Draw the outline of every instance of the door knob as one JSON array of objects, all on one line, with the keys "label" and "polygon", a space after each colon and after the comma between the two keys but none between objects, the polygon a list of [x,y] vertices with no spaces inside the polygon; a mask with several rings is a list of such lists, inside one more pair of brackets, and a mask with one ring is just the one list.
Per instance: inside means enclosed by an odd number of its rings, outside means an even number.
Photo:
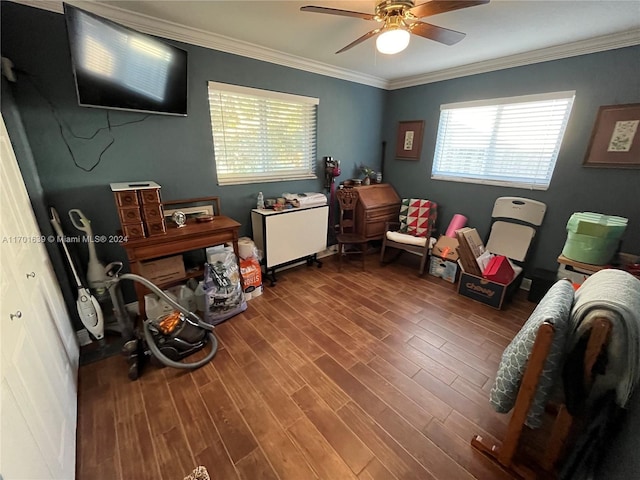
[{"label": "door knob", "polygon": [[14,318],[16,318],[20,319],[22,316],[22,312],[17,310],[15,314],[10,314],[10,319],[13,321]]},{"label": "door knob", "polygon": [[27,273],[26,276],[28,278],[35,278],[36,274],[35,272],[30,272],[32,273]]}]

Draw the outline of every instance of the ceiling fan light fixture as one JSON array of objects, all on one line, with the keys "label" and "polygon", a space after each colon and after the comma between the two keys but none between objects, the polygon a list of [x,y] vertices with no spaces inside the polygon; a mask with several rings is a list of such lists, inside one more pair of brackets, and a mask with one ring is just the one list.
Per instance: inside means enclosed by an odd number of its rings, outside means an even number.
[{"label": "ceiling fan light fixture", "polygon": [[402,28],[392,28],[386,30],[379,35],[376,40],[376,44],[377,50],[381,53],[390,55],[398,53],[407,48],[410,40],[410,33],[406,30]]},{"label": "ceiling fan light fixture", "polygon": [[371,14],[318,6],[304,6],[299,9],[304,11],[359,18],[366,20],[372,20],[382,24],[379,28],[369,31],[335,53],[340,54],[371,38],[377,37],[376,41],[377,49],[380,53],[391,55],[403,51],[408,45],[412,34],[446,45],[453,45],[459,42],[465,37],[464,33],[452,30],[421,21],[422,18],[466,8],[489,3],[491,0],[467,0],[463,1],[439,0],[430,0],[415,7],[415,0],[376,0],[375,14]]}]

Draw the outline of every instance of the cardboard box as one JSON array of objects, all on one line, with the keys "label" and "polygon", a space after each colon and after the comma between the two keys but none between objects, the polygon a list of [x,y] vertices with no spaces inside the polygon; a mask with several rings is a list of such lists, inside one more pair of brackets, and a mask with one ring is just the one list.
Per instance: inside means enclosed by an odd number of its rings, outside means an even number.
[{"label": "cardboard box", "polygon": [[476,260],[484,251],[484,246],[482,243],[476,230],[471,228],[466,227],[455,231],[459,245],[457,250],[462,268],[469,273],[476,275],[481,276],[482,272]]},{"label": "cardboard box", "polygon": [[159,285],[170,282],[183,280],[185,276],[185,269],[182,254],[169,257],[144,262],[140,262],[141,275],[153,283]]},{"label": "cardboard box", "polygon": [[457,278],[458,274],[458,263],[450,261],[432,255],[430,259],[429,266],[429,274],[441,278],[450,283],[456,283]]},{"label": "cardboard box", "polygon": [[465,238],[468,246],[473,254],[473,258],[478,258],[485,250],[484,244],[475,228],[466,227],[456,231],[456,235],[460,235]]},{"label": "cardboard box", "polygon": [[503,305],[507,291],[511,283],[506,285],[491,281],[481,277],[462,272],[457,293],[500,310]]},{"label": "cardboard box", "polygon": [[441,235],[432,249],[432,255],[452,262],[456,262],[459,257],[457,250],[459,243],[457,238],[453,238]]}]

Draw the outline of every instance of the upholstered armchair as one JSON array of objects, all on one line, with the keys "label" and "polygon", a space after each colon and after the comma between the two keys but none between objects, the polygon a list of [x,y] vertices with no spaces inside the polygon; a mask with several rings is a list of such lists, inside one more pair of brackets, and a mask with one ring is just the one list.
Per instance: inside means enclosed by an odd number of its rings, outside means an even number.
[{"label": "upholstered armchair", "polygon": [[437,217],[437,203],[424,199],[402,199],[398,222],[387,222],[381,250],[380,263],[386,263],[385,254],[388,247],[398,250],[392,260],[396,259],[405,251],[421,256],[418,276],[423,275],[431,243],[431,236],[435,231],[435,224]]}]

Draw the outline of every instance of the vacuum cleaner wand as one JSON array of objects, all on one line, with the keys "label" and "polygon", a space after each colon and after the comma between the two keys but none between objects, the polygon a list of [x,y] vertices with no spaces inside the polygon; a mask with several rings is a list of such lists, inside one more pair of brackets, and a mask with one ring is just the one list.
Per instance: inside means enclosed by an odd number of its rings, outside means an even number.
[{"label": "vacuum cleaner wand", "polygon": [[104,338],[104,320],[101,308],[98,302],[88,289],[84,287],[75,267],[74,263],[67,247],[59,216],[55,208],[50,207],[51,218],[50,221],[61,243],[66,257],[72,272],[77,288],[77,295],[76,306],[80,319],[87,330],[90,333],[99,341]]},{"label": "vacuum cleaner wand", "polygon": [[103,294],[105,289],[104,283],[106,279],[105,270],[105,266],[99,260],[96,253],[95,240],[91,226],[91,221],[85,216],[81,210],[77,209],[71,209],[68,213],[74,227],[86,234],[89,256],[86,275],[88,286],[99,296]]}]

